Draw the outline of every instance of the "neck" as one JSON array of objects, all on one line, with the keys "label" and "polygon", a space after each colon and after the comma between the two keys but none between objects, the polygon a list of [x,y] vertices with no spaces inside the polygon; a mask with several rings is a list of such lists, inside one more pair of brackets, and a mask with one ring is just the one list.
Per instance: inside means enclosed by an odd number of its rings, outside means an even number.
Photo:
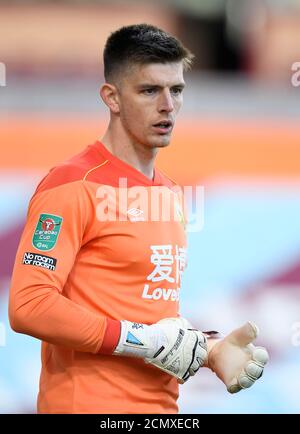
[{"label": "neck", "polygon": [[152,180],[154,175],[154,164],[156,155],[158,150],[155,148],[147,147],[136,142],[128,136],[124,130],[116,125],[113,126],[111,121],[107,130],[101,140],[103,144],[113,155],[136,169]]}]

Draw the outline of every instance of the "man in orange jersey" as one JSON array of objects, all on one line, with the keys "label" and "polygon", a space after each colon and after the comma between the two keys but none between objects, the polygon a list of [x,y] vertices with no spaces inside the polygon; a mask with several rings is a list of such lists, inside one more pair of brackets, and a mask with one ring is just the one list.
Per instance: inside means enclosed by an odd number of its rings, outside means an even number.
[{"label": "man in orange jersey", "polygon": [[[52,169],[39,185],[29,204],[27,220],[17,253],[11,286],[9,311],[11,326],[17,332],[28,334],[42,340],[42,365],[37,412],[44,413],[177,413],[178,382],[183,383],[203,365],[212,369],[232,393],[251,386],[261,375],[268,356],[264,349],[251,345],[257,334],[257,328],[249,322],[223,339],[210,339],[210,335],[194,329],[178,313],[181,276],[186,264],[186,240],[180,205],[183,199],[173,183],[153,165],[158,151],[169,144],[176,117],[181,105],[184,85],[183,71],[191,64],[192,54],[175,38],[155,27],[143,24],[120,28],[109,37],[104,52],[105,81],[99,93],[110,112],[110,122],[102,139],[89,146],[78,155]],[[163,204],[162,209],[157,209],[161,197]]]}]

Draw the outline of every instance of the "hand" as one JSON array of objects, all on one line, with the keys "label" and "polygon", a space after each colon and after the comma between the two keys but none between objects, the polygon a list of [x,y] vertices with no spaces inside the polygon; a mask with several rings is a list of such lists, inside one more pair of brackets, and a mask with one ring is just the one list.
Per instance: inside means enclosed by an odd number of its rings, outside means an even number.
[{"label": "hand", "polygon": [[181,317],[178,318],[167,318],[159,321],[156,325],[164,328],[169,340],[168,345],[161,354],[157,357],[154,356],[152,359],[146,359],[145,361],[176,377],[179,383],[183,384],[188,380],[190,376],[194,376],[201,366],[202,368],[207,360],[207,345],[205,336],[199,331],[193,328],[189,321]]},{"label": "hand", "polygon": [[249,321],[245,325],[233,331],[223,339],[216,339],[208,340],[208,353],[207,365],[221,380],[227,387],[228,392],[235,393],[243,389],[251,387],[262,375],[264,368],[269,358],[268,353],[264,347],[255,347],[252,343],[257,337],[259,332],[257,326]]},{"label": "hand", "polygon": [[143,358],[145,362],[150,364],[177,378],[178,382],[183,383],[187,381],[189,377],[195,374],[201,366],[203,366],[207,359],[207,345],[205,336],[200,331],[193,329],[188,321],[182,318],[166,318],[150,326],[145,324],[135,323],[127,321],[121,321],[121,333],[119,342],[114,352],[115,355],[123,356],[138,357]]}]

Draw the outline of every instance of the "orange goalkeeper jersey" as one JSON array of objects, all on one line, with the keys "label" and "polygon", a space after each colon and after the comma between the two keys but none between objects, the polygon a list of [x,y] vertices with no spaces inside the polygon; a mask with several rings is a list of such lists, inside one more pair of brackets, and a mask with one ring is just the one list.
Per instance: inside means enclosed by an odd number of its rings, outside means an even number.
[{"label": "orange goalkeeper jersey", "polygon": [[52,169],[39,185],[30,202],[25,226],[17,253],[11,284],[9,311],[12,327],[17,331],[42,339],[42,364],[38,402],[38,413],[177,413],[178,385],[176,379],[152,366],[146,365],[142,359],[99,354],[109,320],[123,320],[152,324],[163,318],[178,316],[180,278],[186,264],[186,249],[181,194],[174,190],[174,184],[155,168],[153,181],[112,154],[98,141],[76,156]]}]

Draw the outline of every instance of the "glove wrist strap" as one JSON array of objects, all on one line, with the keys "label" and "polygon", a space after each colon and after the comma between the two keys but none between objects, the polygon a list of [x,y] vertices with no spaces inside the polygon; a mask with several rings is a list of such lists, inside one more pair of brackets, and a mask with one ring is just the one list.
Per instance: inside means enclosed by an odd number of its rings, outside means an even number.
[{"label": "glove wrist strap", "polygon": [[118,344],[113,354],[116,355],[144,358],[153,356],[159,349],[163,345],[164,337],[160,327],[155,324],[150,326],[143,324],[123,320],[125,321],[121,321],[121,332]]}]

